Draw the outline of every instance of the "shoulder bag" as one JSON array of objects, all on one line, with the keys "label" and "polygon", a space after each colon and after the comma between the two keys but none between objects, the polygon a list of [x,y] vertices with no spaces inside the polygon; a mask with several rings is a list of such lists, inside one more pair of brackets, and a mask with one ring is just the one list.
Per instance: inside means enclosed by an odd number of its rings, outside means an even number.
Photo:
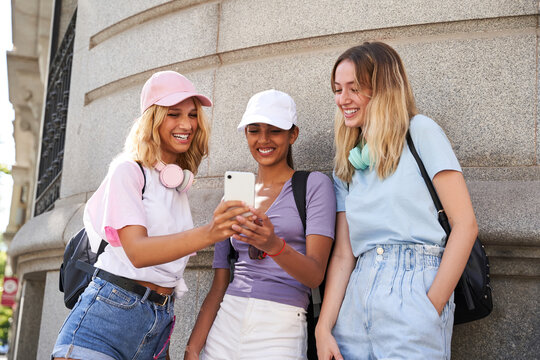
[{"label": "shoulder bag", "polygon": [[[490,285],[490,274],[489,261],[485,251],[484,247],[477,237],[463,273],[454,291],[454,300],[456,307],[454,317],[454,324],[459,324],[469,322],[483,318],[489,315],[493,309],[492,296],[492,289]],[[438,212],[438,220],[447,235],[445,239],[449,239],[451,229],[448,220],[439,198],[423,164],[416,150],[409,132],[407,132],[406,138],[410,150],[418,165],[423,178],[427,186],[436,208]]]}]

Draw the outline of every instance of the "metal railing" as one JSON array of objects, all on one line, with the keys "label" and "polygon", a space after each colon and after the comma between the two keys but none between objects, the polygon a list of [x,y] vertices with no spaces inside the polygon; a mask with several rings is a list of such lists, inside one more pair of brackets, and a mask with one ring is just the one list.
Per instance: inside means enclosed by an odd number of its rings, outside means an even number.
[{"label": "metal railing", "polygon": [[39,169],[34,216],[39,215],[53,208],[55,200],[59,199],[64,152],[65,135],[70,89],[71,72],[75,34],[76,10],[59,47],[49,68],[49,73],[43,130],[41,142],[41,150],[39,162]]}]

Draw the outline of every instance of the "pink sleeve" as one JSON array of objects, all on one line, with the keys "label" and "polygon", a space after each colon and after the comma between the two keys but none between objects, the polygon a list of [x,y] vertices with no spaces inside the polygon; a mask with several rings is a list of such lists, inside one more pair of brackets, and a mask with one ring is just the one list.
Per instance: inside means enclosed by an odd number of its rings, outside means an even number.
[{"label": "pink sleeve", "polygon": [[144,183],[143,173],[136,162],[129,160],[122,161],[114,161],[111,165],[108,173],[98,189],[87,203],[86,210],[89,220],[94,230],[102,239],[106,239],[112,246],[116,247],[121,246],[117,231],[118,230],[128,225],[140,225],[146,227],[146,216],[142,200],[142,190]]}]

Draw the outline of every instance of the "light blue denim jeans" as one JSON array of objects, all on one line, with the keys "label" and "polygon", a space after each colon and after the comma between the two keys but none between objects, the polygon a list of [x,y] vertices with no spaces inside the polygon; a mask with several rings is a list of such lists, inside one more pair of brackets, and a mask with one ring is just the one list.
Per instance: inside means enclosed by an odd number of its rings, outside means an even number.
[{"label": "light blue denim jeans", "polygon": [[345,296],[333,332],[341,353],[346,360],[361,359],[450,359],[450,350],[454,310],[453,294],[440,316],[426,295],[436,275],[444,249],[438,246],[408,244],[404,245],[380,245],[359,257],[355,268],[350,277]]},{"label": "light blue denim jeans", "polygon": [[108,360],[131,359],[165,359],[170,335],[174,326],[174,304],[173,297],[163,307],[146,299],[149,291],[142,297],[103,280],[96,276],[81,296],[62,326],[52,353],[52,357],[59,357],[81,359]]}]

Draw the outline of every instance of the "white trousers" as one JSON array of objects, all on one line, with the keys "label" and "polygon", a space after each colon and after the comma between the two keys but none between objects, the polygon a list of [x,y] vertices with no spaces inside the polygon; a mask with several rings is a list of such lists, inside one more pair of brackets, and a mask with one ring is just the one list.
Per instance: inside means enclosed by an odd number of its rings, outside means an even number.
[{"label": "white trousers", "polygon": [[303,308],[292,306],[271,301],[227,295],[225,295],[215,320],[209,333],[201,359],[206,360],[279,359],[306,359],[307,344],[306,313]]}]

